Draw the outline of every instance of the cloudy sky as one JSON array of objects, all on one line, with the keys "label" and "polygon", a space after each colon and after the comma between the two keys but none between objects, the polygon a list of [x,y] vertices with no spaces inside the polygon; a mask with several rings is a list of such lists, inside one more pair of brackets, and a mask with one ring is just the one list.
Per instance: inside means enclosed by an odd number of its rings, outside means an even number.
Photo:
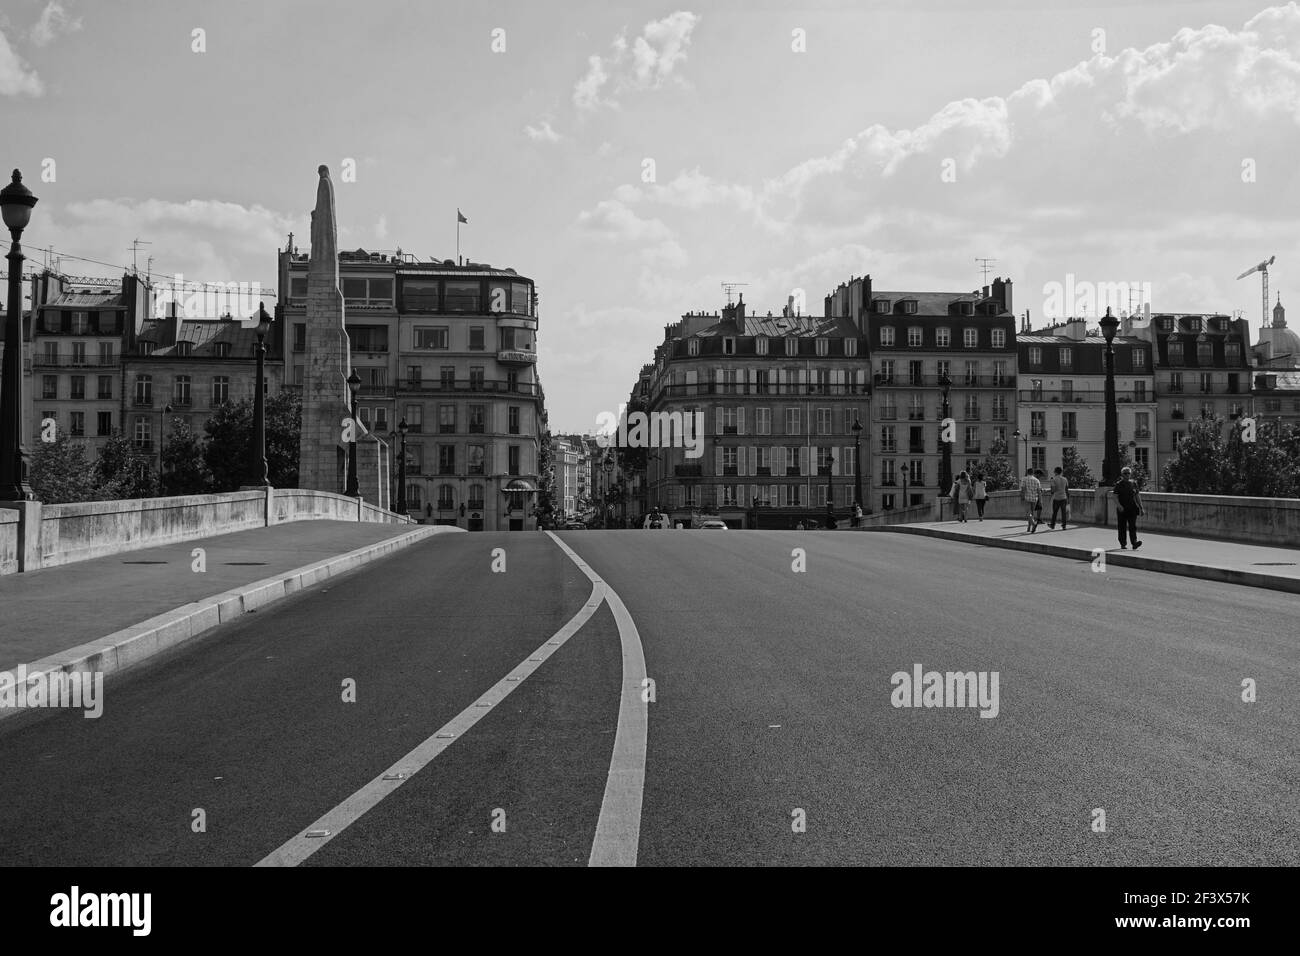
[{"label": "cloudy sky", "polygon": [[[334,170],[343,248],[402,249],[425,258],[454,256],[456,207],[463,209],[462,254],[532,276],[541,290],[540,363],[554,430],[594,430],[597,414],[623,400],[667,323],[686,311],[720,308],[722,281],[744,282],[750,308],[778,310],[795,288],[818,310],[824,294],[849,276],[871,272],[877,288],[969,290],[980,284],[978,256],[1015,281],[1015,309],[1043,325],[1048,282],[1150,282],[1155,310],[1241,312],[1259,328],[1259,277],[1236,281],[1242,269],[1275,254],[1271,286],[1300,309],[1300,234],[1300,9],[1294,4],[1152,0],[1098,4],[1052,0],[900,0],[808,3],[712,2],[684,7],[643,3],[238,0],[105,3],[7,0],[0,14],[0,163],[19,167],[41,200],[24,244],[129,265],[132,239],[148,240],[155,272],[275,285],[275,250],[293,230],[305,247],[318,164]],[[64,271],[100,275],[114,270],[64,259]],[[341,182],[340,169],[350,159],[357,181]]]}]

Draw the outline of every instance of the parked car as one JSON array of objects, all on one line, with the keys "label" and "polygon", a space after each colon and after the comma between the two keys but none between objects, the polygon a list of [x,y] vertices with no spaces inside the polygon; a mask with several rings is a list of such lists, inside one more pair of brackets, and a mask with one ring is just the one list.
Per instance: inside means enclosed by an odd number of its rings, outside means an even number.
[{"label": "parked car", "polygon": [[588,526],[581,521],[573,520],[564,523],[563,530],[585,530]]},{"label": "parked car", "polygon": [[728,530],[728,526],[722,520],[704,520],[699,527],[703,530]]}]

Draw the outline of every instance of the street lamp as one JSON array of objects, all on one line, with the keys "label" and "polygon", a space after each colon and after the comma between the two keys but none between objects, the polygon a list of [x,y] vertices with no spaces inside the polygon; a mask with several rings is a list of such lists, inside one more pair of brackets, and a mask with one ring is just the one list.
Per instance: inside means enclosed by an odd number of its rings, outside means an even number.
[{"label": "street lamp", "polygon": [[0,374],[0,501],[31,501],[34,496],[29,486],[22,416],[23,401],[22,348],[22,272],[24,260],[19,238],[30,221],[32,208],[38,200],[22,183],[21,173],[16,168],[12,174],[12,182],[0,192],[0,210],[4,224],[11,232],[12,242],[8,255],[8,305],[5,323],[3,365]]},{"label": "street lamp", "polygon": [[255,330],[257,342],[254,349],[256,360],[255,388],[253,414],[253,442],[250,450],[249,469],[249,485],[264,488],[269,486],[269,472],[266,454],[265,427],[265,339],[273,320],[264,307],[264,302],[260,302]]},{"label": "street lamp", "polygon": [[356,432],[359,425],[358,421],[357,396],[362,381],[354,368],[346,379],[351,395],[351,416],[352,424],[349,451],[347,482],[344,495],[355,498],[360,498],[357,469],[357,449]]},{"label": "street lamp", "polygon": [[1023,472],[1025,468],[1029,467],[1028,458],[1028,445],[1031,436],[1023,433],[1017,428],[1013,433],[1012,437],[1019,440],[1022,445],[1022,449],[1020,465],[1020,471]]},{"label": "street lamp", "polygon": [[1115,389],[1113,341],[1119,326],[1119,320],[1113,316],[1108,306],[1105,316],[1098,322],[1106,342],[1105,354],[1105,404],[1103,473],[1100,486],[1113,486],[1118,472],[1115,460],[1119,450],[1116,396]]},{"label": "street lamp", "polygon": [[852,428],[855,442],[854,473],[854,482],[855,504],[861,507],[862,501],[861,470],[860,457],[860,438],[863,428],[860,419],[856,418]]},{"label": "street lamp", "polygon": [[908,488],[909,478],[911,474],[911,462],[906,460],[902,469],[903,491],[903,507],[905,508],[910,506],[908,495]]},{"label": "street lamp", "polygon": [[608,452],[604,459],[602,467],[605,474],[605,478],[602,498],[603,502],[601,528],[608,528],[609,524],[609,512],[610,506],[609,502],[610,492],[610,487],[614,465],[611,455]]},{"label": "street lamp", "polygon": [[950,416],[949,396],[952,380],[946,372],[940,379],[943,402],[942,406],[940,442],[942,451],[940,475],[939,482],[941,494],[945,493],[952,483],[951,460],[952,442],[943,441],[943,431],[946,427]]},{"label": "street lamp", "polygon": [[400,445],[398,469],[398,478],[397,513],[405,515],[407,512],[406,481],[406,439],[409,427],[404,417],[399,421],[398,430],[400,437]]}]

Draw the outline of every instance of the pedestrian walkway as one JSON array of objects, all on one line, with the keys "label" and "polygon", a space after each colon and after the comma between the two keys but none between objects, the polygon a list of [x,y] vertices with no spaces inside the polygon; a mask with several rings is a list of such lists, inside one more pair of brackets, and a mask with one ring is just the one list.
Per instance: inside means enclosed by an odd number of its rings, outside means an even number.
[{"label": "pedestrian walkway", "polygon": [[1042,522],[1035,533],[1027,532],[1024,518],[986,518],[983,522],[973,519],[963,524],[953,520],[881,527],[867,530],[916,534],[962,540],[981,545],[1016,549],[1092,561],[1103,551],[1108,565],[1141,569],[1300,593],[1300,550],[1142,531],[1139,523],[1140,550],[1120,550],[1116,528],[1090,525],[1075,525],[1066,530],[1051,530]]},{"label": "pedestrian walkway", "polygon": [[[384,541],[411,534],[417,525],[324,520],[311,520],[281,524],[170,545],[123,552],[117,555],[0,577],[0,670],[7,670],[94,641],[174,609]],[[194,571],[195,548],[203,548],[205,571]]]}]

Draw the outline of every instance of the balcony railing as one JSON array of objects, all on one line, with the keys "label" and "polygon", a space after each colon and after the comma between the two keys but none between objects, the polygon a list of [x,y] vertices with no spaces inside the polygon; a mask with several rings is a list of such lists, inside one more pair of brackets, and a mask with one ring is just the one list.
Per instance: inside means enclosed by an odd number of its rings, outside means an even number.
[{"label": "balcony railing", "polygon": [[1151,440],[1151,433],[1150,429],[1136,429],[1134,436],[1135,440]]},{"label": "balcony railing", "polygon": [[1061,440],[1078,440],[1078,434],[1077,430],[1070,430],[1062,429],[1060,436]]},{"label": "balcony railing", "polygon": [[786,477],[797,477],[801,476],[801,470],[799,466],[786,466]]},{"label": "balcony railing", "polygon": [[542,394],[541,388],[535,383],[510,382],[505,380],[465,379],[444,379],[413,383],[409,378],[396,390],[402,394],[432,393],[437,394],[464,393],[501,393],[537,396]]},{"label": "balcony railing", "polygon": [[694,384],[669,384],[660,386],[653,394],[652,402],[662,398],[678,398],[714,395],[757,396],[820,396],[841,397],[861,395],[870,395],[871,388],[855,384],[785,383],[760,386],[756,383],[740,382],[733,384],[707,382]]},{"label": "balcony railing", "polygon": [[390,385],[369,383],[362,383],[358,389],[359,395],[392,397],[394,393],[394,387]]},{"label": "balcony railing", "polygon": [[120,356],[114,355],[106,358],[98,356],[75,357],[70,354],[62,353],[57,355],[43,354],[36,354],[31,357],[32,367],[43,368],[102,368],[115,367],[120,364]]},{"label": "balcony railing", "polygon": [[912,408],[908,410],[908,421],[925,421],[925,410]]},{"label": "balcony railing", "polygon": [[897,408],[893,406],[888,407],[881,407],[879,414],[879,418],[883,420],[897,420]]},{"label": "balcony railing", "polygon": [[152,407],[154,403],[151,396],[142,396],[136,395],[133,402],[134,407]]},{"label": "balcony railing", "polygon": [[[952,389],[977,388],[1015,388],[1017,378],[1013,375],[979,374],[971,376],[963,375],[949,374]],[[877,372],[872,379],[877,387],[892,388],[941,388],[941,375],[901,375],[897,373],[889,377]]]},{"label": "balcony railing", "polygon": [[897,447],[896,443],[882,443],[881,448],[881,454],[893,454],[897,453]]}]

